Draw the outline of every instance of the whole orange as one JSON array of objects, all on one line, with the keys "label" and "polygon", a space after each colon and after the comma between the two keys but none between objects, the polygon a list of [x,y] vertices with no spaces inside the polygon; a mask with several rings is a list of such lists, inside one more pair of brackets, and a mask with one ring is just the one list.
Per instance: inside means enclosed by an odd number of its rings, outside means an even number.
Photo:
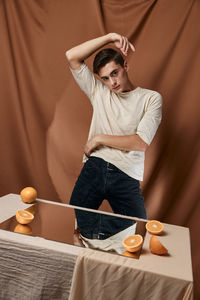
[{"label": "whole orange", "polygon": [[27,187],[23,189],[22,189],[20,193],[21,198],[24,203],[32,203],[36,200],[37,196],[37,191],[32,187]]}]

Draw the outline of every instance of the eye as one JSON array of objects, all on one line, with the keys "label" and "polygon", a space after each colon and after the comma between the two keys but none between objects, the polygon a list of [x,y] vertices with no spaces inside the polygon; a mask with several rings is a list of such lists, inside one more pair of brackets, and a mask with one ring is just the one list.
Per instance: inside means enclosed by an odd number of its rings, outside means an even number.
[{"label": "eye", "polygon": [[103,82],[104,81],[107,81],[108,79],[108,77],[102,77]]},{"label": "eye", "polygon": [[112,76],[117,76],[118,75],[118,71],[116,70],[112,72]]}]

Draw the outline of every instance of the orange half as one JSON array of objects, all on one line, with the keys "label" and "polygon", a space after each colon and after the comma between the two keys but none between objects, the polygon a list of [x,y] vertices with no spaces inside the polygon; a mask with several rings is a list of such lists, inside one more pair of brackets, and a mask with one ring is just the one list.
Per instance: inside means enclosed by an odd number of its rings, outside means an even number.
[{"label": "orange half", "polygon": [[164,227],[162,223],[156,220],[150,220],[152,221],[148,221],[146,224],[146,229],[149,233],[153,234],[157,235],[155,234],[159,234],[163,231]]},{"label": "orange half", "polygon": [[17,224],[14,230],[14,232],[24,234],[32,234],[32,230],[30,226],[28,225]]},{"label": "orange half", "polygon": [[32,222],[34,218],[34,215],[31,213],[25,210],[17,210],[16,213],[16,219],[18,223],[23,224],[28,224]]},{"label": "orange half", "polygon": [[138,255],[135,253],[127,251],[125,251],[121,254],[124,256],[135,258],[138,258]]},{"label": "orange half", "polygon": [[129,252],[137,252],[142,247],[143,241],[143,237],[141,235],[137,234],[135,235],[133,235],[129,236],[122,241],[122,244],[126,251],[127,250]]}]

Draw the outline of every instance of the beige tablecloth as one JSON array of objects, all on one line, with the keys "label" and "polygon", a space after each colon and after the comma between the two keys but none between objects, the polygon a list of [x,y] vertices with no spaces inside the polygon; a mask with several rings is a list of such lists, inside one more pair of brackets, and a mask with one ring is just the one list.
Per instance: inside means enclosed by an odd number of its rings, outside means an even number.
[{"label": "beige tablecloth", "polygon": [[95,251],[91,251],[90,249],[84,249],[77,259],[73,276],[71,291],[69,299],[72,300],[90,300],[94,299],[103,300],[120,300],[124,299],[131,300],[171,300],[192,299],[193,283],[185,280],[166,276],[154,273],[152,267],[152,272],[143,271],[142,269],[134,268],[134,263],[132,263],[133,258],[120,257],[120,258],[112,254],[106,254]]},{"label": "beige tablecloth", "polygon": [[[192,299],[193,291],[193,281],[191,261],[190,242],[190,237],[188,228],[164,224],[165,228],[164,234],[158,238],[169,251],[169,256],[159,256],[151,254],[149,250],[149,240],[150,236],[147,232],[142,252],[139,259],[135,259],[90,249],[86,249],[79,247],[52,241],[37,237],[22,235],[0,229],[0,299],[5,300],[30,300],[46,299],[51,300],[55,299],[86,300],[122,300],[130,300],[135,299],[140,300],[171,300]],[[0,205],[0,215],[5,217],[13,215],[19,203],[12,202],[12,213],[8,213],[3,206]],[[1,205],[3,203],[2,198],[0,198]]]},{"label": "beige tablecloth", "polygon": [[140,300],[166,300],[193,299],[193,281],[190,246],[190,238],[188,228],[164,224],[165,228],[164,234],[158,237],[168,250],[169,254],[165,256],[160,256],[152,254],[149,249],[149,240],[151,236],[148,232],[145,238],[142,252],[139,259],[124,257],[89,249],[83,249],[77,259],[73,276],[71,291],[69,300],[90,300],[94,299],[103,300],[118,300],[125,299],[130,300],[135,299]]}]

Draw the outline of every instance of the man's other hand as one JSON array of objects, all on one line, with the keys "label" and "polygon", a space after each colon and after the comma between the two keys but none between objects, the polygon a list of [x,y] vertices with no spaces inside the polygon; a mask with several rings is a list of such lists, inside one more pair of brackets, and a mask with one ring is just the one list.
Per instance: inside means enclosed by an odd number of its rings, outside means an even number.
[{"label": "man's other hand", "polygon": [[93,137],[89,140],[87,142],[84,148],[84,152],[87,157],[89,157],[91,153],[101,145],[100,140],[100,135],[97,135]]},{"label": "man's other hand", "polygon": [[116,47],[126,56],[128,55],[128,52],[130,48],[133,52],[135,52],[135,48],[132,43],[130,43],[128,39],[125,37],[116,33],[111,33],[109,34],[111,39]]}]

